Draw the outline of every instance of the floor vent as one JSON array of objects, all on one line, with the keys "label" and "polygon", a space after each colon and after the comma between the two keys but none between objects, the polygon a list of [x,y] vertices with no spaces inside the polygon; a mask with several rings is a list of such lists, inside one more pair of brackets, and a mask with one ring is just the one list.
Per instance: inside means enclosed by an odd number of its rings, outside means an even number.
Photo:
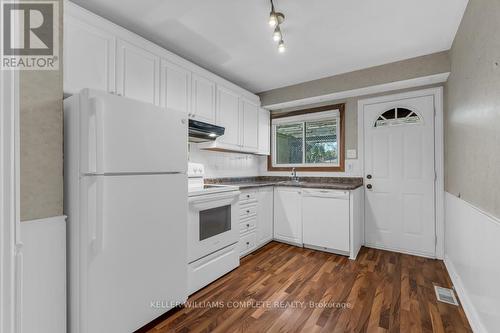
[{"label": "floor vent", "polygon": [[435,286],[434,286],[437,299],[441,302],[458,306],[458,301],[453,290],[451,289]]}]

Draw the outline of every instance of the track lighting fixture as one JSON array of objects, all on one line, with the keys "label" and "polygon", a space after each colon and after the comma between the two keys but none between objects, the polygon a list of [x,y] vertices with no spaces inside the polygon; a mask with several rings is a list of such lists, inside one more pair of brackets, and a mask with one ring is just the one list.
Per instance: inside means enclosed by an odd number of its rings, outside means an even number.
[{"label": "track lighting fixture", "polygon": [[285,50],[285,46],[283,41],[283,37],[280,26],[284,21],[285,17],[283,13],[277,12],[275,10],[273,0],[270,0],[271,4],[271,10],[269,18],[269,25],[274,28],[273,36],[273,40],[280,43],[278,43],[278,51],[282,54]]}]

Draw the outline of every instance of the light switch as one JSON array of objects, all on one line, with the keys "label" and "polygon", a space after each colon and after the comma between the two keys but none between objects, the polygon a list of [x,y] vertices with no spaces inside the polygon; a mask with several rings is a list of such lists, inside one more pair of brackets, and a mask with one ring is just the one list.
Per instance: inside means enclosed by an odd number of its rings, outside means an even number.
[{"label": "light switch", "polygon": [[357,157],[357,150],[353,149],[348,149],[347,151],[346,158],[349,159],[356,159]]}]

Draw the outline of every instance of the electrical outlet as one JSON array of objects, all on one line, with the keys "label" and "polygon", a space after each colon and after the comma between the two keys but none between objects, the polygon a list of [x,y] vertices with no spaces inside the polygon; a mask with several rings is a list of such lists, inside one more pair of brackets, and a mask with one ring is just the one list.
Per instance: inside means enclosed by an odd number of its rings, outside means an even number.
[{"label": "electrical outlet", "polygon": [[346,164],[346,170],[348,173],[352,173],[354,169],[354,167],[353,162],[347,161]]}]

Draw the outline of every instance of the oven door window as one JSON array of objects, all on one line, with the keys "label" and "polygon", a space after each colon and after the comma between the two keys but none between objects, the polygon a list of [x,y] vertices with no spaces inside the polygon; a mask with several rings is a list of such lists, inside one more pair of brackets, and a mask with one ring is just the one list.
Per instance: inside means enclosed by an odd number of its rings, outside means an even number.
[{"label": "oven door window", "polygon": [[231,205],[226,205],[228,206],[219,207],[201,211],[199,213],[199,231],[200,231],[199,235],[200,241],[223,233],[227,231],[231,230]]}]

